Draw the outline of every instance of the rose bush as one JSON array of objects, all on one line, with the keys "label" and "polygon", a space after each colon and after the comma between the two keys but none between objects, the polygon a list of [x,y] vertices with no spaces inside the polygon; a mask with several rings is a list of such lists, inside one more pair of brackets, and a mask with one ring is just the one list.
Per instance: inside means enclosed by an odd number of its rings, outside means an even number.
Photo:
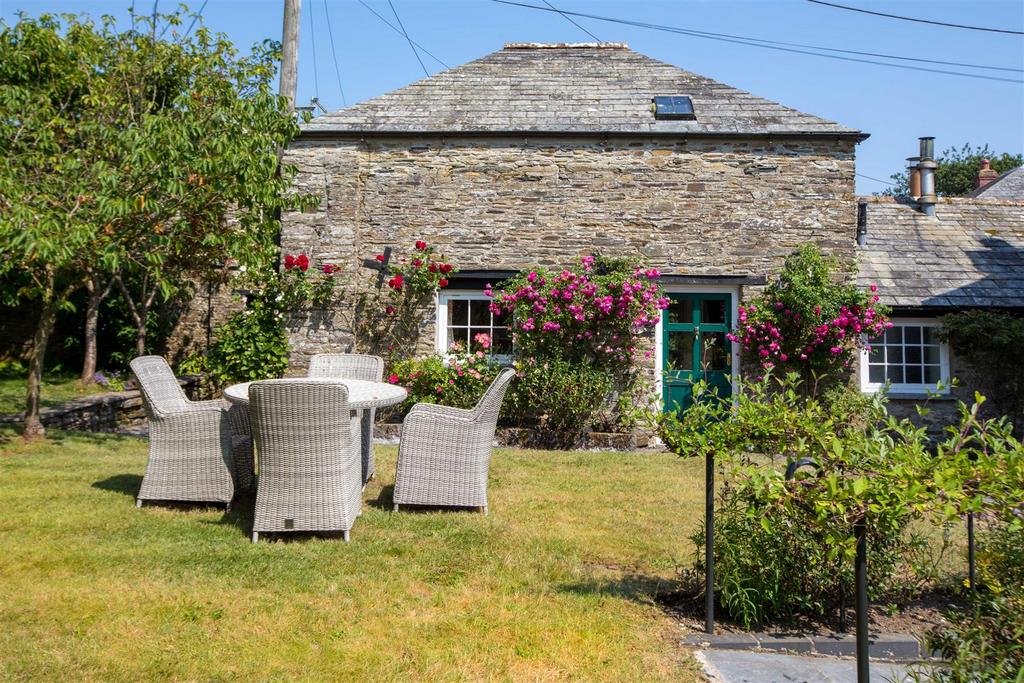
[{"label": "rose bush", "polygon": [[858,351],[872,338],[879,336],[892,325],[887,318],[887,309],[881,305],[874,284],[868,292],[840,280],[843,274],[838,268],[838,261],[824,257],[816,245],[804,245],[786,260],[782,272],[760,295],[738,309],[738,327],[726,337],[740,346],[744,357],[751,365],[766,370],[776,368],[783,374],[795,371],[805,380],[807,392],[817,394],[822,377],[842,377],[841,371],[850,369]]},{"label": "rose bush", "polygon": [[[585,255],[576,267],[553,272],[543,269],[530,270],[506,281],[500,291],[486,290],[494,299],[490,307],[495,314],[504,314],[514,321],[513,340],[518,358],[540,360],[558,358],[576,362],[585,362],[618,373],[632,369],[638,353],[643,350],[643,342],[660,319],[660,312],[669,304],[657,282],[661,274],[655,269],[644,269],[630,260]],[[649,359],[650,350],[644,352]]]},{"label": "rose bush", "polygon": [[[367,351],[384,357],[389,366],[411,359],[415,353],[423,325],[431,310],[435,292],[448,286],[450,277],[457,273],[457,268],[432,246],[422,240],[416,240],[410,254],[384,265],[385,286],[364,288],[357,302],[357,316],[355,326],[361,347]],[[386,259],[384,254],[377,254],[374,259],[383,265]]]}]

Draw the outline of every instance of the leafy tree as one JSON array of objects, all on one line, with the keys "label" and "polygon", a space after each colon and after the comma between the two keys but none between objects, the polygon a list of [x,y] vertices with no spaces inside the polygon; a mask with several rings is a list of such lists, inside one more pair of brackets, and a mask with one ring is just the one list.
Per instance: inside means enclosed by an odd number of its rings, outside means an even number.
[{"label": "leafy tree", "polygon": [[[999,173],[1024,165],[1024,158],[1021,154],[997,153],[990,150],[987,144],[980,148],[974,148],[968,142],[960,148],[948,148],[937,158],[938,167],[935,172],[936,192],[938,196],[960,196],[968,194],[975,189],[977,174],[981,166],[982,159],[989,159],[993,170]],[[909,175],[904,171],[890,176],[895,185],[883,191],[882,195],[904,197],[909,196]]]},{"label": "leafy tree", "polygon": [[128,303],[138,327],[137,352],[145,351],[145,321],[151,305],[188,287],[189,276],[217,274],[230,260],[261,267],[273,260],[279,211],[307,205],[311,199],[290,191],[294,168],[279,168],[279,151],[298,131],[286,101],[274,93],[273,84],[279,45],[266,41],[242,57],[228,40],[201,27],[188,37],[159,38],[155,23],[180,26],[182,13],[134,19],[130,29],[118,33],[109,17],[100,24],[75,16],[26,18],[0,31],[0,151],[8,162],[0,171],[0,272],[16,271],[24,284],[17,294],[39,300],[40,316],[32,347],[25,422],[26,438],[45,434],[39,419],[39,380],[57,308],[78,288],[86,287],[90,295],[86,332],[95,359],[95,318],[101,298],[114,282]]}]

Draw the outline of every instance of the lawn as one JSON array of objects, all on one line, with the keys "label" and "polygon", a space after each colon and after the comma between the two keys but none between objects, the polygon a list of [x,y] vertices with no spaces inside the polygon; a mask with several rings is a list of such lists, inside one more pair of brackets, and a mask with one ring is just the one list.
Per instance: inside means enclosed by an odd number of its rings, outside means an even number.
[{"label": "lawn", "polygon": [[215,508],[133,507],[145,461],[145,442],[131,437],[57,433],[44,445],[27,445],[7,431],[0,449],[0,577],[0,678],[66,680],[223,679],[514,680],[699,680],[696,666],[679,643],[682,630],[650,600],[658,590],[668,590],[675,566],[690,561],[688,536],[696,527],[702,500],[702,461],[682,461],[670,455],[496,450],[492,466],[489,516],[466,512],[390,512],[396,449],[378,446],[378,478],[366,488],[364,510],[348,544],[328,538],[250,545],[251,501],[240,501],[230,514]]},{"label": "lawn", "polygon": [[[86,395],[103,392],[108,390],[98,385],[92,385],[85,388],[80,386],[78,376],[43,376],[41,388],[41,406],[46,407],[51,407],[66,401]],[[25,377],[0,377],[0,414],[20,413],[24,411],[25,407],[27,381]]]}]

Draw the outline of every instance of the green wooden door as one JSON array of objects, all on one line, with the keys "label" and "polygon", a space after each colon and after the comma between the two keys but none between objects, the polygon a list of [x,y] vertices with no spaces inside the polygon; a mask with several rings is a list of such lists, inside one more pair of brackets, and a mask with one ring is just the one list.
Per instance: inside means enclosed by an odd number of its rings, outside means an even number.
[{"label": "green wooden door", "polygon": [[663,404],[666,410],[687,409],[693,402],[692,385],[702,379],[717,388],[719,397],[730,397],[732,389],[732,359],[731,344],[726,338],[730,325],[732,305],[731,294],[696,294],[674,293],[669,295],[671,305],[663,311],[662,341],[663,381]]}]

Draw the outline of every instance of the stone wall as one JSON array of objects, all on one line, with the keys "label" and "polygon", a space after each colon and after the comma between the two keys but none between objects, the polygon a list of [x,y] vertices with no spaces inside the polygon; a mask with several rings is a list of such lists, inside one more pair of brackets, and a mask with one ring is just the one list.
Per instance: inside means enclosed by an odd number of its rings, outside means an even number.
[{"label": "stone wall", "polygon": [[[519,138],[424,140],[383,139],[330,141],[298,140],[286,152],[285,161],[299,167],[298,187],[321,197],[318,209],[283,216],[282,251],[308,254],[315,265],[325,262],[356,264],[391,245],[401,257],[418,238],[434,244],[462,269],[519,269],[535,265],[561,265],[589,252],[637,256],[667,273],[700,276],[730,275],[763,276],[780,267],[783,258],[799,245],[810,241],[843,258],[853,259],[856,218],[854,191],[854,142],[847,140],[666,140],[631,138],[606,140]],[[292,327],[293,363],[299,367],[318,349],[346,350],[357,346],[350,328],[351,311],[322,312]]]},{"label": "stone wall", "polygon": [[233,288],[230,282],[222,284],[208,284],[196,280],[193,296],[182,304],[173,328],[166,341],[166,349],[162,349],[172,366],[192,354],[206,353],[213,339],[213,333],[232,313],[244,307],[240,297],[233,295]]},{"label": "stone wall", "polygon": [[[68,401],[41,411],[41,420],[47,428],[76,431],[101,432],[135,431],[145,426],[147,421],[141,395],[137,389],[118,392],[109,392],[86,396]],[[195,392],[198,386],[198,377],[188,376],[178,380],[189,397],[195,399]],[[0,425],[20,425],[24,419],[23,414],[0,415]]]}]

